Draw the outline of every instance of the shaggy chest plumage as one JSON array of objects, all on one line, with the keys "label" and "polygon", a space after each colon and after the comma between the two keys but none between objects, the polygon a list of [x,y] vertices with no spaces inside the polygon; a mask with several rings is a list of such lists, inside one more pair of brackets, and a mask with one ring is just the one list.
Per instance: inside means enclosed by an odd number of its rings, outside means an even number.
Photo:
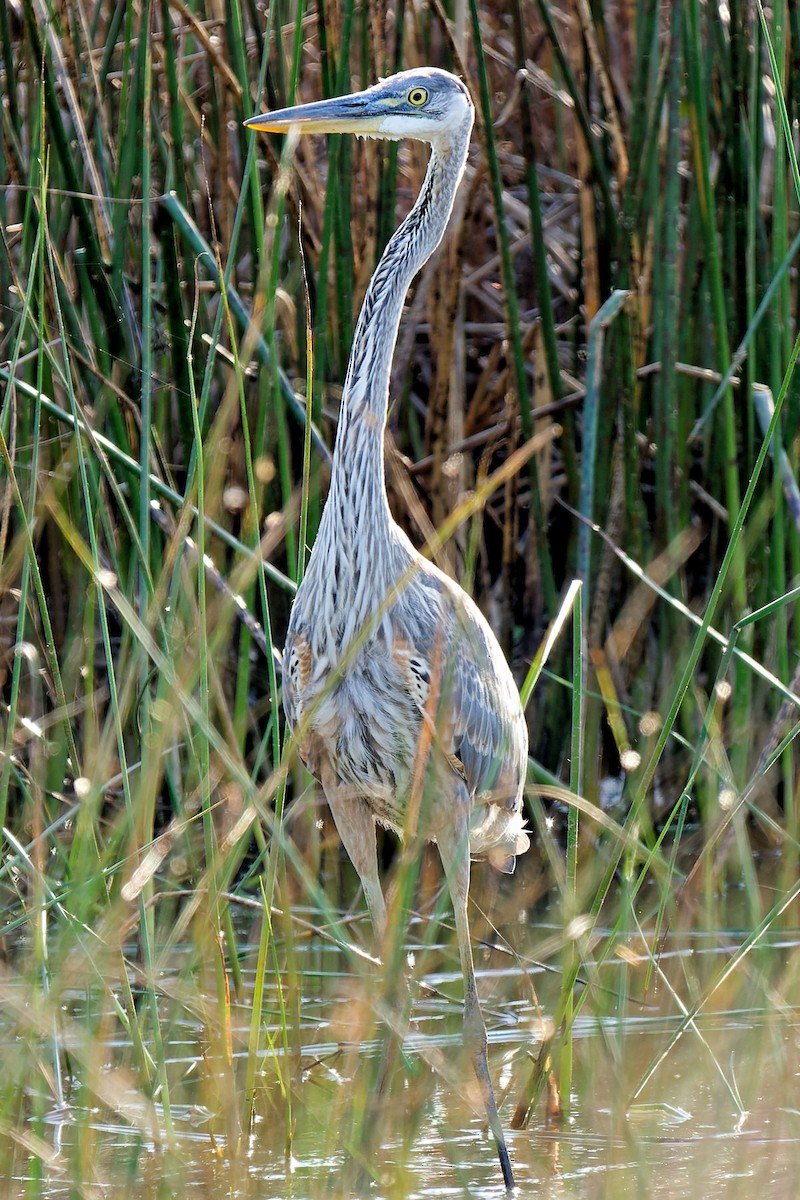
[{"label": "shaggy chest plumage", "polygon": [[322,779],[324,763],[334,766],[338,783],[367,801],[377,819],[402,833],[405,803],[422,720],[382,639],[374,641],[354,654],[345,675],[324,655],[314,655],[302,630],[298,630],[287,645],[289,670],[286,678],[292,695],[287,698],[287,706],[297,718],[296,733],[299,751],[312,773]]},{"label": "shaggy chest plumage", "polygon": [[402,833],[405,809],[429,699],[430,671],[426,654],[415,649],[420,642],[430,645],[442,620],[442,593],[434,578],[414,588],[415,604],[405,588],[416,574],[414,552],[398,529],[387,542],[384,531],[376,545],[370,547],[370,538],[362,539],[366,552],[342,553],[342,537],[330,546],[323,528],[293,609],[284,658],[284,704],[303,758],[314,774],[321,779],[323,760],[334,765],[338,781],[368,801],[377,819]]}]

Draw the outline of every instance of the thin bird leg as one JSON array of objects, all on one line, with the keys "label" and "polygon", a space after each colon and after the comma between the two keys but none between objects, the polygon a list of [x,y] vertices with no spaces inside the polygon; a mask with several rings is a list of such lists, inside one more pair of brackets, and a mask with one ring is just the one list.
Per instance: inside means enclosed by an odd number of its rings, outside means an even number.
[{"label": "thin bird leg", "polygon": [[505,1139],[499,1116],[488,1066],[486,1030],[478,996],[467,910],[470,876],[468,819],[464,817],[437,832],[437,843],[447,880],[453,906],[464,982],[464,1010],[463,1037],[465,1048],[470,1055],[475,1073],[481,1090],[490,1127],[496,1143],[498,1156],[506,1189],[510,1190],[516,1187]]},{"label": "thin bird leg", "polygon": [[376,951],[380,951],[386,924],[386,907],[378,871],[375,821],[366,801],[336,783],[334,779],[332,769],[322,770],[322,785],[340,838],[361,882],[373,927]]},{"label": "thin bird leg", "polygon": [[[359,876],[373,927],[373,947],[375,954],[382,958],[392,948],[386,945],[387,910],[378,870],[375,822],[367,803],[348,789],[332,783],[328,775],[325,793],[341,840]],[[394,982],[391,996],[387,995],[387,1005],[381,1004],[377,1010],[381,1018],[395,1036],[398,1046],[402,1046],[410,1016],[410,992],[406,981],[402,974]],[[387,1062],[382,1070],[378,1087],[379,1094],[384,1090],[389,1067]]]},{"label": "thin bird leg", "polygon": [[[378,871],[375,822],[371,811],[364,800],[333,781],[333,771],[322,771],[324,791],[342,842],[360,878],[372,923],[375,953],[382,956],[387,920],[386,905]],[[410,1001],[402,979],[400,990],[406,1002],[400,1004],[398,996],[388,999],[388,1006],[381,1005],[377,1010],[389,1033],[378,1069],[375,1091],[377,1098],[385,1095],[396,1051],[402,1046],[410,1014]],[[382,1126],[376,1110],[374,1117],[362,1128],[360,1154],[365,1162],[372,1158],[375,1145],[381,1135]],[[360,1179],[360,1165],[355,1161],[354,1165],[359,1183],[359,1190],[366,1186],[366,1179]]]}]

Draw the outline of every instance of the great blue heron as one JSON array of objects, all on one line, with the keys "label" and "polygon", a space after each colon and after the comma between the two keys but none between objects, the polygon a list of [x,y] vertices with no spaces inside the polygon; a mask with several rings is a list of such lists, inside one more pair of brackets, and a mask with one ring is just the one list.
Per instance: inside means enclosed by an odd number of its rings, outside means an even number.
[{"label": "great blue heron", "polygon": [[[515,857],[529,847],[521,809],[528,745],[526,724],[512,674],[489,624],[465,591],[418,553],[390,515],[384,477],[384,446],[390,367],[404,301],[410,282],[441,241],[464,169],[475,112],[466,86],[452,74],[432,68],[402,72],[356,94],[297,106],[250,118],[249,127],[274,132],[347,133],[392,139],[413,138],[429,143],[431,152],[424,183],[412,210],[390,239],[367,289],[357,326],[344,386],[328,496],[309,563],[292,608],[284,656],[283,692],[286,715],[302,760],[321,783],[343,844],[359,874],[377,940],[385,930],[386,910],[377,864],[375,822],[406,835],[409,812],[419,813],[420,832],[438,846],[453,905],[465,987],[464,1036],[483,1095],[507,1188],[515,1183],[488,1070],[486,1031],[478,999],[467,915],[471,857],[487,857],[501,870],[513,872]],[[428,784],[422,808],[418,808],[420,762],[423,757]]]}]

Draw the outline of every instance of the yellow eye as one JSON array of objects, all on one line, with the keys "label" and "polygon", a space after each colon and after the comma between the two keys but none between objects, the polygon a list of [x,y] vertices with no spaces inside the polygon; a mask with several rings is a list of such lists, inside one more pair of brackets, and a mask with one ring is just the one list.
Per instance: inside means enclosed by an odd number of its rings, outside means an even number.
[{"label": "yellow eye", "polygon": [[414,87],[409,92],[407,98],[409,103],[413,106],[418,107],[424,105],[428,99],[428,91],[422,87]]}]

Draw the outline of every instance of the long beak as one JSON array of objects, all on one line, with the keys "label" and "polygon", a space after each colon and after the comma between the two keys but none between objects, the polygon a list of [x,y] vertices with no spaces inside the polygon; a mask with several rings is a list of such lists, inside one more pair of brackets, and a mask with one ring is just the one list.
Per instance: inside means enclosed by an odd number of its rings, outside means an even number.
[{"label": "long beak", "polygon": [[379,133],[382,122],[391,113],[391,107],[385,100],[378,100],[365,91],[353,95],[314,102],[254,116],[243,122],[247,127],[265,131],[285,133],[292,127],[303,133],[327,134],[332,133],[351,133],[362,134]]}]

